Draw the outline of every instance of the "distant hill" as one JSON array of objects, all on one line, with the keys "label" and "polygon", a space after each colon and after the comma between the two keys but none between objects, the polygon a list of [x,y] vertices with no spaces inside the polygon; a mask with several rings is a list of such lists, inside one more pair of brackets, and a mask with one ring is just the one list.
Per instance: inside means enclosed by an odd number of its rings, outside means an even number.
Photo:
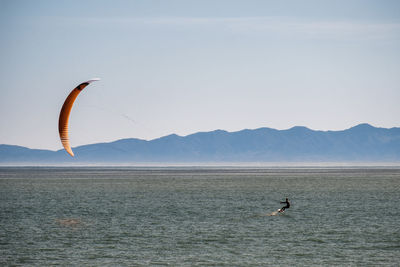
[{"label": "distant hill", "polygon": [[316,131],[303,127],[298,126],[287,130],[279,130],[268,128],[261,128],[253,130],[243,130],[236,132],[230,132],[219,130],[208,132],[201,132],[182,137],[174,134],[148,141],[137,139],[123,139],[108,143],[99,143],[81,146],[74,148],[75,158],[70,157],[64,150],[55,151],[34,149],[10,145],[0,145],[0,164],[13,164],[36,163],[41,164],[108,163],[112,164],[125,163],[192,163],[257,162],[400,162],[400,128],[377,128],[367,124],[361,124],[346,130],[340,131]]}]

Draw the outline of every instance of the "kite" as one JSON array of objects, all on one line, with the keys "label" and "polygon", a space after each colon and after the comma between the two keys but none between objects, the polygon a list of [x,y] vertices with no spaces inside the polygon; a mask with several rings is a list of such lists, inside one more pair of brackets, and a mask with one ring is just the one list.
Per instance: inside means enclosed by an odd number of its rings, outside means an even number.
[{"label": "kite", "polygon": [[66,99],[61,109],[59,117],[59,134],[61,142],[65,150],[66,150],[73,158],[74,154],[71,148],[68,135],[68,125],[70,113],[73,105],[76,99],[79,94],[86,86],[95,81],[101,80],[99,78],[95,78],[88,81],[82,83],[77,86],[77,87],[73,89]]}]

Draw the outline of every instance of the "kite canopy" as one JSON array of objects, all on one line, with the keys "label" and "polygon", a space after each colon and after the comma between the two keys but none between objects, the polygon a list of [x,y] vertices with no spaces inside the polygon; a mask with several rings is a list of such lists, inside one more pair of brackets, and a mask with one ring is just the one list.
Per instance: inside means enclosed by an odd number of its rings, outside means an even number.
[{"label": "kite canopy", "polygon": [[73,158],[74,154],[71,148],[68,135],[68,125],[70,113],[75,100],[79,94],[86,86],[95,81],[101,80],[98,78],[94,78],[92,79],[87,81],[80,84],[75,88],[73,89],[66,99],[61,109],[59,117],[59,133],[61,142],[65,150],[66,150]]}]

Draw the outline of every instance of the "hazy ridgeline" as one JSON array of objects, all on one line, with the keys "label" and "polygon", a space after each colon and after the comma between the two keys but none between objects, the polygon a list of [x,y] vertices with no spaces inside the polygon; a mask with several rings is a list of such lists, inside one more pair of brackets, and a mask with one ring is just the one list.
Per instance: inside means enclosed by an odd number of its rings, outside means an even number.
[{"label": "hazy ridgeline", "polygon": [[228,132],[220,130],[209,132],[197,133],[186,136],[171,135],[148,141],[136,139],[125,139],[112,142],[87,145],[74,148],[75,158],[70,157],[65,151],[35,150],[16,146],[0,145],[0,164],[107,164],[162,163],[216,163],[239,162],[245,163],[254,162],[352,162],[400,162],[400,128],[376,128],[367,124],[361,124],[347,130],[341,131],[316,131],[303,127],[296,127],[286,130],[279,130],[264,128],[234,132]]}]

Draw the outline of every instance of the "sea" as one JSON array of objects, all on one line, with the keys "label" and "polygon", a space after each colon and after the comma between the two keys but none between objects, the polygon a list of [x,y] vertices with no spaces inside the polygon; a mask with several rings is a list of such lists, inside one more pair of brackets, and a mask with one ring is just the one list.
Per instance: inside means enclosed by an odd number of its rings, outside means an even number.
[{"label": "sea", "polygon": [[[0,167],[0,266],[400,266],[400,167],[394,167],[179,167]],[[289,198],[292,206],[283,213],[277,213],[285,198]]]}]

